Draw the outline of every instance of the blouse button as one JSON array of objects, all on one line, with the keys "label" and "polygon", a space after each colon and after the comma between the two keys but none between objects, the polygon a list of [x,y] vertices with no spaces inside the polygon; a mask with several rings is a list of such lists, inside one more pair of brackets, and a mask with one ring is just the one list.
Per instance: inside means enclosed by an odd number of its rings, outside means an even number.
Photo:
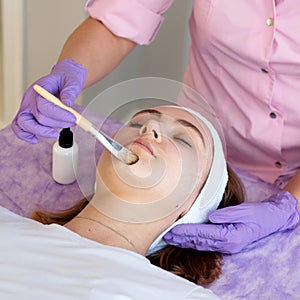
[{"label": "blouse button", "polygon": [[277,161],[275,164],[275,165],[277,168],[281,168],[282,166],[281,162]]},{"label": "blouse button", "polygon": [[273,26],[274,24],[274,19],[272,18],[267,18],[266,23],[268,26]]},{"label": "blouse button", "polygon": [[261,68],[261,71],[265,73],[269,73],[268,69],[264,68]]},{"label": "blouse button", "polygon": [[277,117],[276,113],[272,112],[271,111],[270,116],[273,120],[274,119]]}]

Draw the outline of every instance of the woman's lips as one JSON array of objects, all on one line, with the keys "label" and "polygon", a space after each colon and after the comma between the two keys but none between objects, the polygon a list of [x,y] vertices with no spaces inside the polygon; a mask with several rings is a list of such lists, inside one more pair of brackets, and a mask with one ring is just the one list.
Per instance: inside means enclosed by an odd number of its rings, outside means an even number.
[{"label": "woman's lips", "polygon": [[133,147],[135,145],[141,148],[149,153],[153,156],[154,156],[154,153],[152,148],[150,144],[146,141],[142,139],[139,139],[135,140],[132,144]]}]

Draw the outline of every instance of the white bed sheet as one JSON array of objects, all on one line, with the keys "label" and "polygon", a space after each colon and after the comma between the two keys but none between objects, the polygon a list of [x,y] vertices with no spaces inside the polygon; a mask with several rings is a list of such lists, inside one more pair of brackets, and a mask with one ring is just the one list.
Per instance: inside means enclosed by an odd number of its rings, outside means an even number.
[{"label": "white bed sheet", "polygon": [[120,248],[103,245],[84,238],[59,225],[44,225],[32,220],[15,214],[0,206],[0,236],[1,240],[0,255],[0,299],[10,300],[27,299],[33,300],[48,299],[84,299],[127,300],[131,299],[144,300],[161,299],[165,300],[202,299],[211,300],[220,299],[209,290],[201,287],[150,264],[146,258],[133,252]]}]

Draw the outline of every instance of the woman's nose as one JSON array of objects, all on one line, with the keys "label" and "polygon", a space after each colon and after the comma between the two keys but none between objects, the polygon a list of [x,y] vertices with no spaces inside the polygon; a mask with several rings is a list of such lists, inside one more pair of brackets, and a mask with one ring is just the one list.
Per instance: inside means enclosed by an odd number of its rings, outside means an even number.
[{"label": "woman's nose", "polygon": [[154,120],[150,120],[144,124],[140,129],[140,134],[142,135],[146,134],[151,136],[155,141],[160,143],[161,141],[161,130],[158,122]]}]

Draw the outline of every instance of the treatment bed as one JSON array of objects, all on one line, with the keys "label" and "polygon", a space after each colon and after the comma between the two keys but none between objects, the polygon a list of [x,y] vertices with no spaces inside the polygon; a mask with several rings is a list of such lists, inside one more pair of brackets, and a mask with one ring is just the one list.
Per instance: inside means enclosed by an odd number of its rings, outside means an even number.
[{"label": "treatment bed", "polygon": [[[77,182],[69,185],[61,185],[54,182],[51,175],[51,160],[52,146],[55,140],[51,139],[41,139],[38,144],[32,145],[18,139],[14,134],[9,125],[0,131],[0,205],[21,216],[30,217],[32,212],[37,209],[57,210],[66,208],[93,191],[93,173],[84,168],[86,156],[79,153],[79,168],[83,173],[79,175],[86,180],[84,194]],[[251,245],[240,253],[233,255],[224,255],[224,261],[223,272],[220,278],[209,287],[214,293],[223,299],[262,299],[267,300],[300,299],[300,226],[294,230],[274,234]],[[277,191],[276,187],[261,181],[257,178],[239,170],[236,170],[246,186],[249,201],[260,201]],[[101,129],[110,135],[119,127],[119,123],[107,120]],[[76,136],[80,147],[84,146],[83,141],[87,134],[80,131]],[[95,154],[96,158],[101,154],[102,146],[95,143]]]}]

